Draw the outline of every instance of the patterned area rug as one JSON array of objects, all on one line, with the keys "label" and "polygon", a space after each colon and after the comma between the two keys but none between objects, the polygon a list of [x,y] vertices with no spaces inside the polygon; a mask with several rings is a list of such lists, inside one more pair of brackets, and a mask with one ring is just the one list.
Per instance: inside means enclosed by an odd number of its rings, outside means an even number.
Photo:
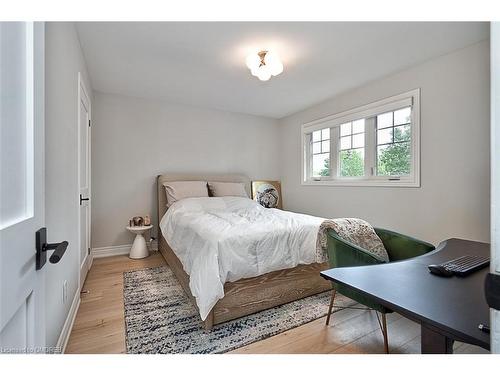
[{"label": "patterned area rug", "polygon": [[[326,292],[217,325],[209,333],[203,329],[200,317],[194,305],[184,292],[180,284],[168,266],[124,272],[124,297],[127,353],[195,353],[202,354],[227,352],[296,327],[326,315],[331,293]],[[336,303],[345,305],[347,299],[340,296]]]}]

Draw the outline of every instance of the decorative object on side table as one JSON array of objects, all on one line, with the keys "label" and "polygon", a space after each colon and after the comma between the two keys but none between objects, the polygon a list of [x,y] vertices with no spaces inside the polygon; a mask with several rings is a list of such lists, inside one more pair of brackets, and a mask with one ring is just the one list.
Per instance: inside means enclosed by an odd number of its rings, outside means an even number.
[{"label": "decorative object on side table", "polygon": [[144,222],[144,220],[142,216],[136,216],[132,218],[133,224],[133,226],[143,226]]},{"label": "decorative object on side table", "polygon": [[264,207],[269,208],[275,208],[282,209],[281,185],[279,181],[252,181],[252,199],[256,201]]},{"label": "decorative object on side table", "polygon": [[126,229],[132,233],[136,234],[129,256],[132,259],[141,259],[149,256],[149,252],[147,246],[143,233],[151,229],[152,225],[146,226],[127,226]]},{"label": "decorative object on side table", "polygon": [[147,226],[151,225],[151,220],[150,215],[147,215],[143,216],[135,216],[129,220],[129,227],[132,227],[137,226],[139,227],[143,226]]}]

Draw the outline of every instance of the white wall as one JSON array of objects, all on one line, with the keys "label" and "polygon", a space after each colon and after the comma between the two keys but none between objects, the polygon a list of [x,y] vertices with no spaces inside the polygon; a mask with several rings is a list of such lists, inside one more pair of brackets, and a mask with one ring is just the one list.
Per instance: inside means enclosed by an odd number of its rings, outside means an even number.
[{"label": "white wall", "polygon": [[[452,236],[489,242],[489,234],[489,42],[484,41],[409,69],[338,96],[318,105],[280,120],[281,134],[281,155],[283,198],[287,209],[325,217],[362,217],[376,226],[388,228],[415,236],[436,243]],[[301,124],[419,87],[421,88],[421,188],[343,187],[301,186],[301,161],[300,130]]]},{"label": "white wall", "polygon": [[[78,291],[79,276],[78,225],[78,166],[77,161],[78,121],[78,71],[82,72],[86,86],[90,87],[87,71],[74,25],[70,23],[46,23],[45,42],[45,67],[46,71],[45,84],[45,131],[46,143],[45,147],[46,169],[45,183],[46,203],[46,223],[49,242],[69,241],[69,246],[64,256],[58,264],[47,263],[46,315],[47,346],[55,346],[69,311],[73,298]],[[66,303],[62,302],[62,284],[65,279],[68,283],[68,297]]]},{"label": "white wall", "polygon": [[279,159],[278,150],[279,134],[276,120],[253,116],[173,104],[159,100],[142,99],[99,93],[95,93],[93,108],[92,151],[92,248],[130,244],[134,237],[124,229],[133,215],[150,214],[156,226],[156,175],[166,172],[241,173],[257,179],[275,179],[279,177]]}]

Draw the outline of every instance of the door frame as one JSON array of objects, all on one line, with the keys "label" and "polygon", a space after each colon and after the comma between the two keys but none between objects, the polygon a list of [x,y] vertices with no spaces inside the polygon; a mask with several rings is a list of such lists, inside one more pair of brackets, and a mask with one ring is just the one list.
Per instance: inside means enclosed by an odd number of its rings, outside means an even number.
[{"label": "door frame", "polygon": [[[35,113],[34,120],[34,124],[38,130],[43,143],[42,160],[40,163],[41,167],[33,172],[39,174],[38,181],[42,181],[41,192],[43,199],[43,203],[38,206],[40,213],[43,217],[43,225],[46,225],[45,217],[46,213],[45,198],[46,200],[45,179],[46,170],[45,165],[45,144],[46,140],[45,133],[45,41],[45,22],[33,22],[34,32],[34,53],[38,58],[35,63],[34,70],[34,109]],[[35,307],[36,313],[40,315],[35,330],[35,345],[43,347],[46,352],[51,352],[54,348],[46,348],[46,294],[46,269],[42,269],[37,271],[38,294],[35,301]]]},{"label": "door frame", "polygon": [[[80,110],[80,104],[82,97],[82,93],[86,97],[88,104],[88,109],[89,121],[91,121],[92,115],[92,104],[90,99],[89,92],[86,87],[81,72],[78,72],[78,87],[77,118],[78,130],[78,195],[76,199],[80,200],[79,193],[80,195],[81,178],[80,180],[81,172],[81,133]],[[89,158],[88,168],[89,184],[89,199],[88,203],[89,233],[89,241],[88,245],[90,248],[91,242],[91,207],[92,203],[91,190],[91,137],[92,127],[88,125],[88,136],[89,148],[87,157]],[[81,215],[79,211],[78,220],[78,247],[79,257],[78,255],[79,262],[78,266],[79,292],[82,289],[84,281],[81,274],[82,265],[81,253],[80,249],[82,236],[81,229]],[[93,261],[92,251],[89,251],[87,257],[87,272],[91,268]]]},{"label": "door frame", "polygon": [[[500,274],[500,153],[497,152],[500,148],[500,22],[490,22],[490,88],[491,96],[490,100],[491,106],[490,139],[490,153],[491,165],[490,169],[491,187],[491,210],[490,214],[491,218],[491,259],[490,272],[494,274]],[[492,353],[500,353],[500,310],[490,309],[491,334],[490,343]]]}]

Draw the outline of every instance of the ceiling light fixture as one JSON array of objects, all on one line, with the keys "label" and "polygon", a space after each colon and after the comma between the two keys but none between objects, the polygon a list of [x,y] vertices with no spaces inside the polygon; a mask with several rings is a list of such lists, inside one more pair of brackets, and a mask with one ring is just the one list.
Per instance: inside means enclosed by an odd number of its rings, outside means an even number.
[{"label": "ceiling light fixture", "polygon": [[283,72],[283,65],[276,53],[268,51],[261,51],[258,53],[249,55],[246,59],[246,65],[250,70],[252,75],[258,77],[260,81],[265,81],[269,80],[272,76],[276,76]]}]

